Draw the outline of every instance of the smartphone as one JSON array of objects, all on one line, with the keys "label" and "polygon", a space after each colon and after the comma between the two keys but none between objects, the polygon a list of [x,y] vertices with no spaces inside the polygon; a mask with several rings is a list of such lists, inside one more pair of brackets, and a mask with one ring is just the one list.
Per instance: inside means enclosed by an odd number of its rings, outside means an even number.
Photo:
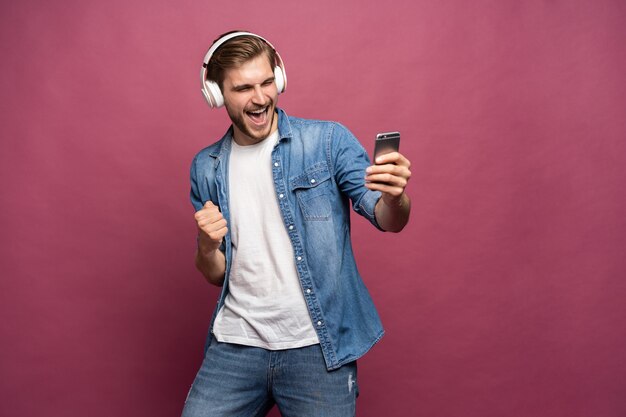
[{"label": "smartphone", "polygon": [[389,153],[399,151],[400,133],[396,131],[397,132],[393,132],[379,133],[376,135],[375,146],[374,150],[373,161],[375,161],[378,156]]}]

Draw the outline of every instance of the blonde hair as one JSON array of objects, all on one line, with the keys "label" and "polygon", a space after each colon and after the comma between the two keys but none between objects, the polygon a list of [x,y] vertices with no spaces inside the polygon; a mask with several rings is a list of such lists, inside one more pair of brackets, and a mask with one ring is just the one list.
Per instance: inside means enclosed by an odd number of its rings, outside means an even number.
[{"label": "blonde hair", "polygon": [[[262,39],[253,35],[241,35],[228,40],[215,51],[208,62],[207,69],[207,78],[217,83],[221,90],[223,90],[223,83],[226,70],[236,68],[253,59],[263,54],[265,54],[273,71],[276,64],[276,51]],[[214,43],[226,35],[240,31],[232,31],[223,34],[213,42]]]}]

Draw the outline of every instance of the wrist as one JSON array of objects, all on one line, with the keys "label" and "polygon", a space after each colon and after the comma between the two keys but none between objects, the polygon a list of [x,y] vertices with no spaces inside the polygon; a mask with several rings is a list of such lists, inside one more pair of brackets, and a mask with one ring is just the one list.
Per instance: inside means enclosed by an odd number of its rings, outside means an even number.
[{"label": "wrist", "polygon": [[408,203],[408,198],[404,192],[398,196],[394,196],[390,194],[383,193],[381,198],[383,203],[388,207],[394,209],[400,209],[404,207]]},{"label": "wrist", "polygon": [[212,240],[205,234],[201,231],[198,238],[198,251],[203,257],[207,258],[214,257],[219,248],[221,241],[217,242]]}]

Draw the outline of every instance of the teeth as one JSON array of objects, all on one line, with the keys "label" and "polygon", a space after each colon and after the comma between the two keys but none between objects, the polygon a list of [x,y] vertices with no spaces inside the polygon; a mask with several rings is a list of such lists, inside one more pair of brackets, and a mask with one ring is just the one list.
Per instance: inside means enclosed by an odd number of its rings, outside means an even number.
[{"label": "teeth", "polygon": [[264,112],[265,112],[266,108],[265,108],[258,110],[254,111],[250,111],[250,113],[256,114],[260,114]]}]

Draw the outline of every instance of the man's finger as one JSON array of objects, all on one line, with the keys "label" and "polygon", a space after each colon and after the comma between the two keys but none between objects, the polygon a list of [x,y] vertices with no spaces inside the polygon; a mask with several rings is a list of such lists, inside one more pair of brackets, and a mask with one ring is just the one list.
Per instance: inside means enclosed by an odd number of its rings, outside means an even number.
[{"label": "man's finger", "polygon": [[214,241],[221,241],[224,237],[228,231],[228,227],[224,227],[217,230],[210,232],[207,233],[207,236]]},{"label": "man's finger", "polygon": [[202,208],[196,212],[195,211],[195,216],[196,220],[200,220],[199,219],[215,213],[222,213],[219,211],[219,207],[215,205],[209,200],[204,204],[203,208]]},{"label": "man's finger", "polygon": [[398,187],[380,183],[376,183],[372,182],[373,183],[366,183],[365,186],[369,189],[375,191],[380,191],[385,194],[387,194],[393,197],[397,197],[401,196],[404,192],[404,187]]},{"label": "man's finger", "polygon": [[398,152],[392,152],[380,156],[376,158],[375,162],[377,165],[388,164],[394,164],[403,166],[410,167],[410,163],[408,159]]},{"label": "man's finger", "polygon": [[211,219],[202,219],[198,221],[198,226],[204,230],[207,231],[212,231],[217,230],[223,227],[226,227],[227,223],[225,219],[224,220],[223,218],[216,221],[211,221]]},{"label": "man's finger", "polygon": [[389,173],[398,176],[407,177],[411,176],[408,167],[399,165],[391,164],[386,164],[384,165],[372,165],[366,169],[366,175],[378,174],[385,173]]},{"label": "man's finger", "polygon": [[365,179],[368,182],[391,185],[391,186],[406,187],[407,183],[407,178],[400,176],[393,175],[389,173],[383,173],[379,174],[368,175]]}]

